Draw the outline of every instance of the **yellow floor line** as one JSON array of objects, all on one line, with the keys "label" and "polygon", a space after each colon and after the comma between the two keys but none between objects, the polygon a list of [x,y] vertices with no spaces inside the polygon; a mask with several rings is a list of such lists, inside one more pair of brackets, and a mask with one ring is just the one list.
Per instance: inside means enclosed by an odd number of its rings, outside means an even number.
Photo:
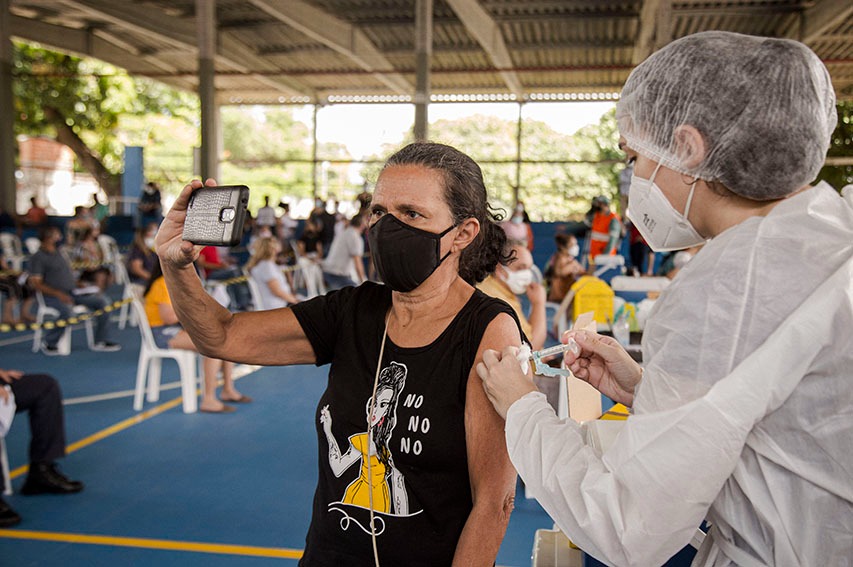
[{"label": "yellow floor line", "polygon": [[[151,418],[175,407],[182,403],[182,398],[178,397],[161,405],[131,417],[72,444],[66,447],[66,455],[74,452],[116,433],[145,421]],[[28,471],[28,464],[15,468],[10,474],[10,478],[14,479],[24,474]]]},{"label": "yellow floor line", "polygon": [[[0,538],[32,540],[126,547],[222,554],[262,557],[300,559],[304,551],[284,548],[271,548],[241,545],[201,543],[139,538],[106,536],[96,536],[70,533],[17,530],[0,530]],[[182,396],[133,416],[66,447],[66,455],[74,452],[112,435],[152,418],[181,404]],[[28,464],[12,470],[9,476],[13,479],[28,472]]]},{"label": "yellow floor line", "polygon": [[100,536],[55,532],[45,532],[18,530],[6,530],[0,529],[0,538],[20,539],[98,545],[195,552],[261,557],[298,559],[302,557],[304,551],[284,548],[274,548],[239,545],[173,541],[167,540],[125,537]]}]

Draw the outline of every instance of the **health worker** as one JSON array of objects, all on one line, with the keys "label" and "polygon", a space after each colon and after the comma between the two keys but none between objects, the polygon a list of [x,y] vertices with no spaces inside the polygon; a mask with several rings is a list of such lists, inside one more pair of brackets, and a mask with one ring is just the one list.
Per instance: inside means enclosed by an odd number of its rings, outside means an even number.
[{"label": "health worker", "polygon": [[617,123],[630,157],[636,157],[627,214],[656,252],[705,245],[659,297],[643,332],[643,369],[611,338],[580,331],[567,334],[581,346],[579,356],[567,351],[564,361],[572,373],[633,410],[612,445],[601,453],[585,442],[585,428],[570,420],[562,422],[520,369],[512,348],[486,353],[478,370],[490,401],[504,418],[509,456],[529,489],[572,541],[592,556],[611,565],[660,565],[689,542],[704,519],[711,525],[693,561],[693,566],[847,565],[853,551],[853,207],[825,182],[810,186],[822,166],[836,122],[835,96],[828,72],[817,56],[801,42],[708,31],[674,41],[649,57],[630,74],[617,106]]}]

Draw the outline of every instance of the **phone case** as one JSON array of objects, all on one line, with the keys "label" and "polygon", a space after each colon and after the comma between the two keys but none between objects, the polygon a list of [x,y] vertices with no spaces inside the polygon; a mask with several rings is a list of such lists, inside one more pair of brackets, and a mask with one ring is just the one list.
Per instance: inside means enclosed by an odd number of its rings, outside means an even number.
[{"label": "phone case", "polygon": [[183,239],[198,245],[225,246],[236,246],[242,239],[249,193],[248,187],[242,185],[232,186],[204,187],[193,192],[189,204],[183,232]]}]

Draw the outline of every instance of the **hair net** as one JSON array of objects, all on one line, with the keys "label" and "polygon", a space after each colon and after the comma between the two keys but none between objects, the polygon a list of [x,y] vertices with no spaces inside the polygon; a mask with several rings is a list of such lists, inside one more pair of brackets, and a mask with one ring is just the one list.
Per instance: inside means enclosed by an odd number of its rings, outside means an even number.
[{"label": "hair net", "polygon": [[[806,46],[796,41],[757,37],[717,31],[697,33],[674,41],[653,54],[631,72],[617,106],[617,119],[620,132],[633,150],[676,171],[708,181],[718,181],[738,195],[757,200],[780,199],[814,180],[823,163],[836,122],[835,96],[827,70],[817,56]],[[691,167],[686,166],[686,146],[677,142],[677,128],[681,125],[692,125],[703,135],[706,154],[699,164]]]}]

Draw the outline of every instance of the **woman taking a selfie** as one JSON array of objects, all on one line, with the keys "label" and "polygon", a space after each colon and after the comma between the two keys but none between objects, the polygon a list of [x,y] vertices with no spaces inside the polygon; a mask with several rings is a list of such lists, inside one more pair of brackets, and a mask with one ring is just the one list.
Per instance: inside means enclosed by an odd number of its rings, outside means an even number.
[{"label": "woman taking a selfie", "polygon": [[184,189],[158,232],[157,245],[172,300],[181,322],[205,355],[259,365],[330,364],[328,385],[315,414],[320,460],[319,481],[302,565],[364,565],[379,562],[386,565],[493,565],[512,509],[516,478],[503,441],[503,422],[488,402],[475,371],[484,350],[520,345],[522,335],[510,308],[472,287],[497,265],[506,239],[488,207],[482,173],[474,161],[454,148],[438,144],[418,143],[407,146],[389,158],[377,181],[370,212],[368,237],[375,264],[384,285],[368,282],[278,310],[232,314],[207,297],[191,265],[199,249],[181,239],[188,199],[202,184],[196,180]]}]

